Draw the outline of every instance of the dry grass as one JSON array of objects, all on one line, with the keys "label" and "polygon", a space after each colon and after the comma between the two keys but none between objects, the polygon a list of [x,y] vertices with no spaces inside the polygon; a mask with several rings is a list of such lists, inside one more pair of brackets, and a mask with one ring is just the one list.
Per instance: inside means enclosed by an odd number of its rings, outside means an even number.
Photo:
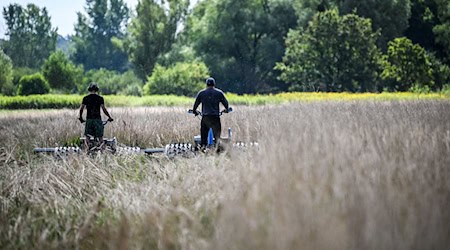
[{"label": "dry grass", "polygon": [[[140,155],[54,158],[50,157],[37,157],[28,153],[35,145],[50,146],[73,140],[82,130],[76,119],[76,111],[68,110],[43,112],[29,117],[27,113],[0,114],[0,183],[1,187],[0,246],[7,249],[53,248],[170,249],[446,249],[450,244],[450,112],[450,103],[445,101],[381,102],[327,102],[254,107],[235,107],[236,112],[223,118],[223,127],[234,127],[234,136],[247,140],[259,140],[261,147],[257,150],[175,160]],[[106,129],[106,134],[114,134],[122,143],[142,146],[159,146],[172,141],[188,141],[198,130],[199,121],[184,114],[184,108],[138,108],[112,110],[117,121]]]}]

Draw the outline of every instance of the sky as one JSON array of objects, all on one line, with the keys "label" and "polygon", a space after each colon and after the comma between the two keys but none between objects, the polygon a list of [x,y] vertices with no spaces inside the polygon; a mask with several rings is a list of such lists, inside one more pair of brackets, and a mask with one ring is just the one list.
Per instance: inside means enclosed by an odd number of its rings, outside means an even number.
[{"label": "sky", "polygon": [[[85,0],[0,0],[1,13],[0,24],[0,38],[5,38],[6,26],[5,21],[3,15],[3,8],[11,4],[16,3],[25,7],[28,3],[32,3],[36,5],[41,8],[46,7],[48,12],[51,17],[52,26],[58,28],[58,34],[65,36],[74,34],[74,26],[77,20],[77,12],[84,12]],[[130,9],[134,9],[137,4],[138,0],[124,0]]]}]

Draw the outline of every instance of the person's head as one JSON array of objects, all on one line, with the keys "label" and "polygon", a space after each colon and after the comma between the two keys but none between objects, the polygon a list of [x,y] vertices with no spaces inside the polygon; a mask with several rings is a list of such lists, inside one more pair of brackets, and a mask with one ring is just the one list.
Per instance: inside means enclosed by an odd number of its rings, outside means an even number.
[{"label": "person's head", "polygon": [[211,77],[210,77],[206,79],[206,85],[209,87],[214,87],[215,85],[215,79]]},{"label": "person's head", "polygon": [[98,85],[96,83],[92,82],[92,84],[91,82],[88,88],[88,91],[91,92],[98,92],[99,90]]}]

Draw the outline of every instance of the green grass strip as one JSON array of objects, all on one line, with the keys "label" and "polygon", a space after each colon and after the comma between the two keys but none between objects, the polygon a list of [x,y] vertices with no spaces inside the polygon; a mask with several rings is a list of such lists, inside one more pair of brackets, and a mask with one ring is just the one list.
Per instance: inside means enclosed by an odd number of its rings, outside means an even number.
[{"label": "green grass strip", "polygon": [[[292,93],[286,93],[263,95],[240,95],[228,93],[226,95],[230,103],[234,105],[254,105],[279,104],[289,102],[337,101],[371,100],[376,101],[405,100],[450,100],[450,94],[434,93],[424,94],[404,92],[398,93],[324,93],[294,92]],[[79,95],[54,95],[51,94],[47,95],[15,96],[14,97],[4,96],[0,96],[0,109],[12,110],[17,109],[46,109],[75,108],[79,107],[83,96]],[[107,106],[122,107],[155,106],[189,106],[193,104],[194,99],[189,97],[170,95],[154,95],[145,97],[127,96],[104,96],[105,100]]]}]

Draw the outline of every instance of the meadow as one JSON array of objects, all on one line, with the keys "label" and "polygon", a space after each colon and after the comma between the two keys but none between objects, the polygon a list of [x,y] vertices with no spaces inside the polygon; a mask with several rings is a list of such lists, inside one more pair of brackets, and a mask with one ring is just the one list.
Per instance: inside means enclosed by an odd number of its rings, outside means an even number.
[{"label": "meadow", "polygon": [[[229,93],[226,94],[229,101],[235,105],[256,105],[279,104],[294,102],[334,101],[346,100],[347,101],[361,100],[372,101],[393,101],[416,100],[450,100],[450,92],[447,90],[442,92],[430,93],[393,92],[373,93],[335,93],[313,92],[293,92],[263,95],[240,95]],[[13,96],[0,96],[0,110],[35,109],[48,109],[79,108],[83,96],[79,95],[67,95],[49,94],[47,95]],[[111,96],[105,96],[105,102],[107,106],[120,107],[143,107],[141,106],[154,107],[163,106],[167,107],[191,105],[193,101],[193,97],[170,95],[132,96],[109,95]]]},{"label": "meadow", "polygon": [[[223,154],[170,159],[163,156],[147,156],[138,154],[86,156],[82,154],[59,158],[48,155],[35,155],[30,152],[34,146],[54,146],[72,142],[82,133],[82,126],[77,120],[77,109],[7,112],[0,112],[0,246],[4,249],[300,249],[446,249],[450,244],[450,110],[450,102],[446,98],[406,99],[305,101],[249,106],[234,105],[235,112],[222,116],[223,131],[232,126],[235,138],[245,141],[259,141],[259,147],[244,151],[232,150]],[[110,110],[116,121],[106,126],[105,136],[115,136],[123,144],[144,147],[158,147],[174,141],[189,141],[199,131],[199,120],[184,113],[191,106],[182,104],[177,107],[115,107]]]}]

